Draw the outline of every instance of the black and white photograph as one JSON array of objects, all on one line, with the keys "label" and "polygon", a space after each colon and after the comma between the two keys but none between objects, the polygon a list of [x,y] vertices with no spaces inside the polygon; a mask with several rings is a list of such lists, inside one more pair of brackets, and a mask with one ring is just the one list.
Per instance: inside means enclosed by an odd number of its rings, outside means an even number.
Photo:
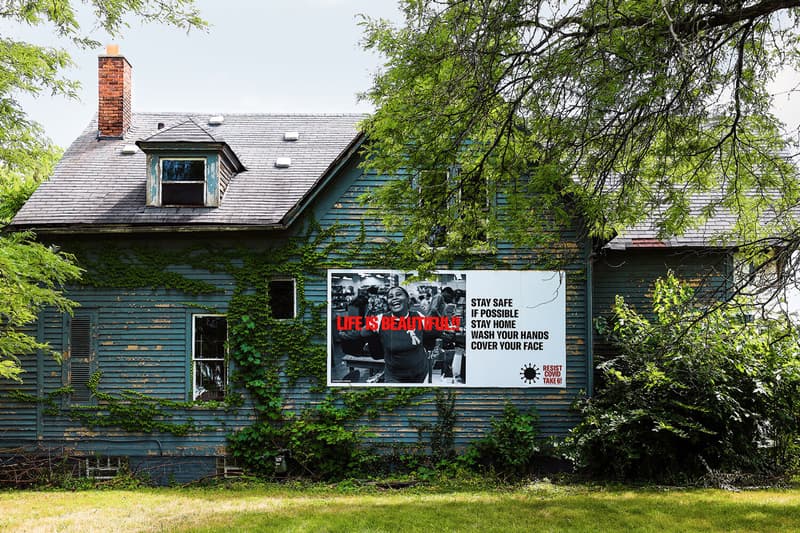
[{"label": "black and white photograph", "polygon": [[465,336],[466,306],[466,273],[437,273],[434,279],[421,280],[410,273],[383,271],[329,271],[330,334],[329,339],[329,380],[331,384],[355,384],[397,386],[450,386],[467,384],[467,356]]}]

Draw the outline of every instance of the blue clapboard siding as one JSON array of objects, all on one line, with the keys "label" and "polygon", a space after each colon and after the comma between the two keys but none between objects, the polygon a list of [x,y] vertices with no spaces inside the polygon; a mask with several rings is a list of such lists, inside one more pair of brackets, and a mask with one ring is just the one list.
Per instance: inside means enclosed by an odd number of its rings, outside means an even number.
[{"label": "blue clapboard siding", "polygon": [[[504,388],[500,389],[456,389],[456,446],[464,446],[487,431],[493,418],[501,415],[506,401],[511,401],[522,409],[535,407],[540,416],[542,432],[546,435],[564,435],[577,421],[577,415],[569,408],[575,399],[585,394],[589,386],[587,378],[590,361],[587,355],[587,301],[586,242],[579,236],[580,228],[576,226],[561,229],[557,237],[556,253],[565,259],[565,269],[567,277],[567,387],[563,389]],[[324,227],[339,225],[342,241],[354,241],[359,237],[363,223],[367,243],[381,244],[388,238],[374,209],[362,205],[358,198],[364,193],[387,182],[391,178],[374,174],[366,174],[352,165],[344,170],[343,175],[314,205],[314,214]],[[414,444],[419,442],[418,426],[437,422],[437,414],[432,393],[420,398],[421,404],[384,414],[375,420],[367,420],[364,425],[374,436],[371,440],[375,445]],[[513,249],[509,244],[499,243],[497,256],[487,257],[484,265],[471,266],[472,269],[496,269],[495,259],[500,259],[502,269],[549,270],[549,266],[538,266],[539,257],[534,251]],[[323,282],[307,287],[306,295],[315,298],[326,298],[326,287]],[[506,206],[502,198],[498,198],[498,207],[502,208]]]},{"label": "blue clapboard siding", "polygon": [[[0,449],[9,446],[16,446],[15,442],[29,442],[36,439],[36,428],[37,406],[25,402],[9,401],[0,404]],[[21,374],[22,383],[0,379],[0,389],[14,389],[26,394],[36,395],[37,361],[37,352],[28,354],[23,354],[19,356],[20,363],[25,372]],[[22,332],[37,337],[37,325],[31,325],[22,329]]]},{"label": "blue clapboard siding", "polygon": [[[189,277],[205,280],[220,288],[220,293],[196,296],[160,289],[119,290],[82,287],[73,289],[69,294],[97,319],[96,366],[102,373],[100,391],[112,393],[130,389],[157,398],[182,401],[190,398],[189,367],[191,356],[191,312],[204,313],[209,306],[224,314],[235,284],[227,275],[192,269],[185,265],[174,265],[171,269]],[[570,405],[588,391],[589,341],[587,299],[587,248],[578,226],[562,228],[557,235],[557,254],[564,259],[567,276],[567,389],[504,388],[500,389],[456,389],[456,445],[462,447],[485,433],[509,400],[524,410],[535,407],[541,417],[541,429],[545,435],[564,435],[578,420]],[[356,240],[365,228],[367,246],[382,244],[390,237],[380,224],[375,210],[360,204],[360,195],[389,181],[389,177],[363,173],[351,161],[318,196],[289,232],[271,231],[250,232],[125,234],[52,237],[67,251],[72,246],[116,246],[135,245],[162,246],[171,250],[198,245],[229,247],[239,245],[258,250],[282,243],[291,233],[301,234],[313,219],[326,228],[338,225],[337,250]],[[196,457],[224,455],[227,434],[253,420],[253,410],[248,402],[242,408],[230,411],[195,408],[176,411],[173,423],[193,418],[197,425],[210,428],[181,438],[168,434],[136,434],[112,428],[87,428],[62,416],[45,415],[32,406],[21,406],[27,419],[14,423],[20,428],[29,424],[38,429],[24,434],[50,445],[68,445],[76,450],[107,455],[128,455],[136,457]],[[437,415],[432,393],[425,393],[411,406],[353,423],[370,433],[369,442],[382,448],[420,444],[419,427],[436,423]],[[551,269],[534,250],[517,250],[500,242],[497,257],[485,257],[485,265],[470,266],[475,269],[494,269],[499,261],[502,269]],[[37,363],[42,371],[24,385],[33,393],[38,382],[41,395],[63,386],[64,368],[50,357],[41,357]],[[285,408],[297,411],[321,401],[325,393],[313,392],[307,379],[284,388]],[[55,350],[65,351],[64,317],[50,310],[41,321],[41,335]],[[306,279],[305,297],[315,304],[327,303],[327,281],[323,275]],[[10,406],[0,395],[0,410],[11,414]],[[3,422],[3,429],[14,424]]]},{"label": "blue clapboard siding", "polygon": [[[730,279],[731,257],[729,252],[725,250],[701,249],[661,248],[622,250],[603,250],[595,260],[593,282],[593,313],[595,317],[608,317],[617,295],[622,296],[627,304],[648,315],[652,313],[652,296],[656,280],[666,276],[669,271],[698,288],[697,293],[698,297],[720,299],[724,298]],[[612,349],[601,336],[595,335],[595,354],[601,356],[611,353]]]},{"label": "blue clapboard siding", "polygon": [[[164,400],[183,401],[191,399],[189,366],[191,359],[191,314],[209,314],[208,307],[225,314],[234,282],[228,275],[193,270],[186,266],[176,265],[170,269],[191,278],[202,279],[218,286],[222,292],[198,296],[188,295],[178,291],[146,289],[126,290],[74,287],[68,295],[80,304],[77,313],[91,313],[96,320],[96,359],[94,368],[102,372],[99,390],[114,394],[124,391],[133,391]],[[0,447],[29,445],[38,439],[39,444],[107,455],[156,456],[168,455],[195,456],[223,455],[227,434],[253,421],[252,408],[246,407],[232,412],[196,407],[175,411],[169,422],[182,423],[191,418],[200,430],[190,435],[178,437],[170,434],[138,434],[112,428],[88,428],[65,417],[45,414],[36,405],[11,403],[2,395],[0,410]],[[34,394],[45,396],[65,385],[65,366],[46,354],[37,359],[35,355],[22,360],[27,372],[22,386],[0,382],[0,392],[15,388]],[[68,320],[53,309],[43,314],[38,333],[56,351],[64,353]],[[90,242],[99,247],[122,244],[118,236],[113,238],[92,238]],[[79,237],[60,241],[66,246],[87,243]],[[149,239],[150,243],[159,244],[159,239]]]}]

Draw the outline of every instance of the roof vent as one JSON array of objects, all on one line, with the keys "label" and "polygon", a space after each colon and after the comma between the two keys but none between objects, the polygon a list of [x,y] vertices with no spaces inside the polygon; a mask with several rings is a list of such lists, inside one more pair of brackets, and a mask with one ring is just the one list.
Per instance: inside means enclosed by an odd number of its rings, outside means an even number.
[{"label": "roof vent", "polygon": [[130,155],[134,154],[138,151],[138,147],[134,144],[126,144],[121,148],[121,153],[124,155]]},{"label": "roof vent", "polygon": [[275,167],[280,168],[289,168],[291,165],[291,158],[287,157],[278,157],[275,162]]},{"label": "roof vent", "polygon": [[295,131],[289,131],[284,133],[284,141],[297,141],[299,138],[299,132]]},{"label": "roof vent", "polygon": [[158,122],[157,125],[157,129],[160,130],[164,128],[165,124],[162,122]]},{"label": "roof vent", "polygon": [[220,115],[215,115],[208,118],[208,124],[212,126],[216,126],[220,125],[224,123],[224,116]]}]

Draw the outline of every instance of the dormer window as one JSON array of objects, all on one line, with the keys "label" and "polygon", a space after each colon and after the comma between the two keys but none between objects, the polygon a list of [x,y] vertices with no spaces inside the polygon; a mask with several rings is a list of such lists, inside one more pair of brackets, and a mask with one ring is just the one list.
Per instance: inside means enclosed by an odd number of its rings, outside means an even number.
[{"label": "dormer window", "polygon": [[205,197],[206,187],[206,158],[183,158],[167,159],[160,159],[161,169],[161,205],[186,205],[201,206],[206,205]]},{"label": "dormer window", "polygon": [[243,165],[228,144],[217,135],[213,135],[189,119],[172,127],[159,129],[155,134],[143,140],[137,141],[137,146],[146,154],[147,166],[146,200],[147,206],[158,207],[217,207],[221,205],[222,198],[229,182],[236,174],[245,170]]}]

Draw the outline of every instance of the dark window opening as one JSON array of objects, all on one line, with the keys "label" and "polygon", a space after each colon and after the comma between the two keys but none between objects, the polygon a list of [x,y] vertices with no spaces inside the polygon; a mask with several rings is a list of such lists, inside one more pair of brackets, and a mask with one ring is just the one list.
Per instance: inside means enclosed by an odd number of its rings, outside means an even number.
[{"label": "dark window opening", "polygon": [[[487,180],[484,176],[465,176],[461,175],[459,194],[463,211],[461,216],[466,222],[465,227],[472,229],[472,233],[466,236],[475,244],[488,241],[486,228],[492,207],[492,199]],[[469,212],[469,219],[465,214]]]},{"label": "dark window opening", "polygon": [[440,248],[445,246],[448,229],[447,226],[442,225],[438,224],[434,224],[431,228],[430,232],[427,239],[427,245],[433,248]]},{"label": "dark window opening", "polygon": [[162,183],[162,205],[204,205],[205,184],[185,183]]},{"label": "dark window opening", "polygon": [[295,317],[296,312],[295,289],[295,281],[291,279],[284,280],[276,279],[269,281],[269,297],[272,317],[278,319],[290,319]]},{"label": "dark window opening", "polygon": [[205,205],[205,159],[161,159],[161,201],[162,205]]},{"label": "dark window opening", "polygon": [[227,380],[226,349],[227,339],[227,320],[225,316],[211,315],[195,315],[193,333],[194,338],[193,363],[193,399],[207,401],[224,399]]}]

